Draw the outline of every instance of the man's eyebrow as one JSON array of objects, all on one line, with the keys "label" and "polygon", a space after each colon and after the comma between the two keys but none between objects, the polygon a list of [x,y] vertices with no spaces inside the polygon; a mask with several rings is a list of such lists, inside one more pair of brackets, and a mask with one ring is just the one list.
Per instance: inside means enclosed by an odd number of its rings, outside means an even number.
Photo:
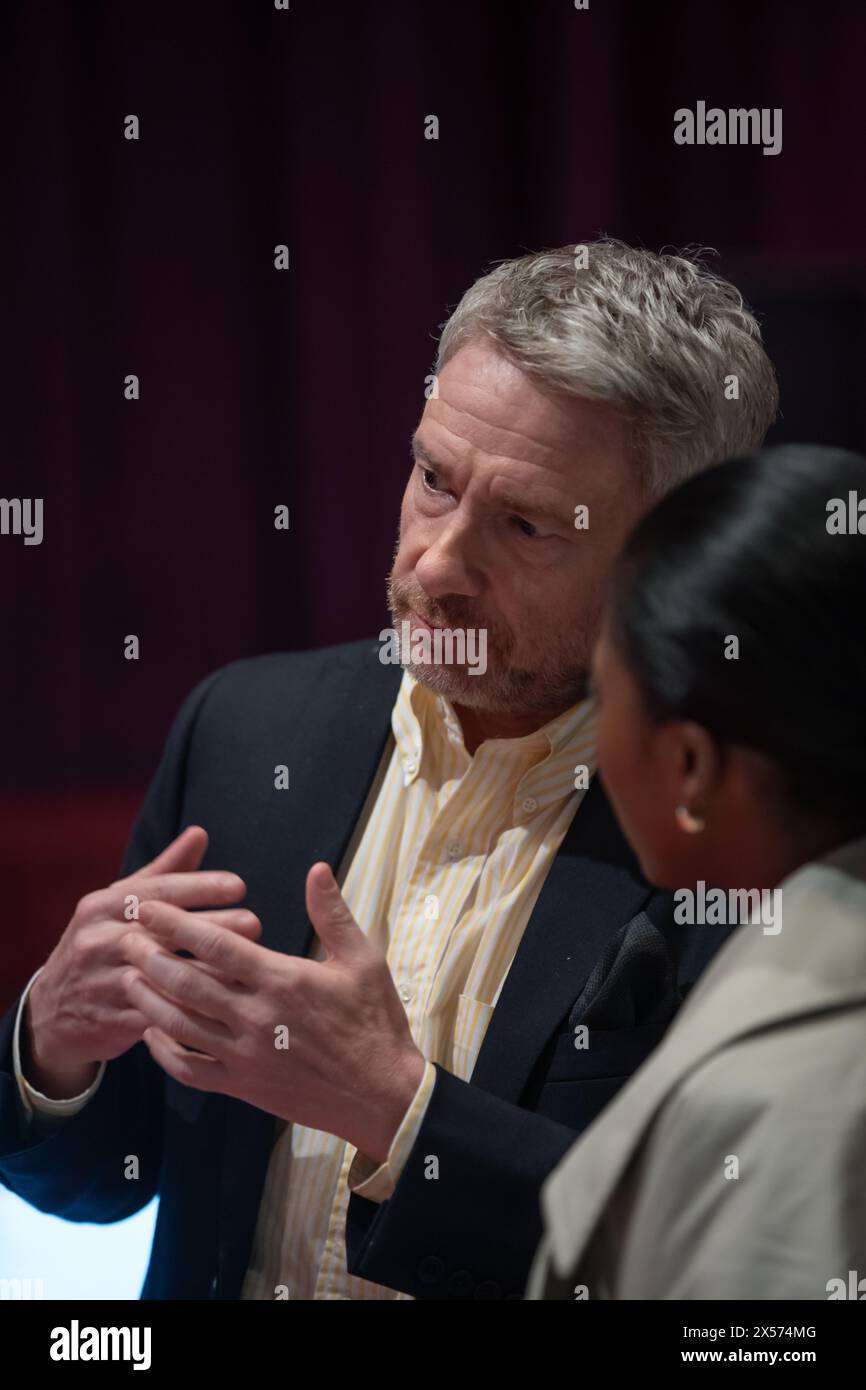
[{"label": "man's eyebrow", "polygon": [[572,518],[564,517],[560,512],[540,506],[530,501],[522,501],[511,494],[500,494],[498,500],[504,508],[526,518],[534,518],[546,521],[562,528],[569,529],[572,525]]},{"label": "man's eyebrow", "polygon": [[417,459],[421,459],[429,464],[433,465],[434,461],[426,448],[418,436],[416,432],[411,439],[410,445],[413,456]]},{"label": "man's eyebrow", "polygon": [[[564,516],[556,510],[542,507],[529,500],[523,501],[511,493],[502,493],[497,500],[503,508],[517,513],[522,517],[532,517],[552,523],[562,528],[570,529],[573,518]],[[434,460],[421,440],[416,434],[412,436],[411,447],[414,457],[426,463],[433,469],[438,469],[447,478],[449,471],[448,467]]]}]

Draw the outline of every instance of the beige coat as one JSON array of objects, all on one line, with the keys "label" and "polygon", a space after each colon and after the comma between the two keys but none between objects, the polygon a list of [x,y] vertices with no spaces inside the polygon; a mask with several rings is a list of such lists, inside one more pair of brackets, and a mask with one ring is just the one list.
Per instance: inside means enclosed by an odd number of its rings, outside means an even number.
[{"label": "beige coat", "polygon": [[530,1275],[527,1297],[646,1299],[791,1299],[866,1298],[866,842],[864,838],[800,869],[782,884],[782,929],[774,936],[757,924],[739,926],[697,983],[661,1044],[553,1171],[540,1192],[546,1231]]}]

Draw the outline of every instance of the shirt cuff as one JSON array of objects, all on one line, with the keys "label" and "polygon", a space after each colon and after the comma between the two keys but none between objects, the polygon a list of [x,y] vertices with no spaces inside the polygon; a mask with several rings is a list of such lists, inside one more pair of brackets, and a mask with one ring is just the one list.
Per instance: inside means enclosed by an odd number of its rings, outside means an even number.
[{"label": "shirt cuff", "polygon": [[45,1096],[29,1083],[24,1076],[21,1063],[20,1034],[27,998],[34,982],[43,967],[39,967],[28,982],[20,1000],[13,1033],[13,1058],[14,1072],[20,1096],[29,1121],[36,1115],[43,1121],[61,1121],[78,1113],[92,1097],[101,1082],[107,1062],[101,1061],[95,1078],[87,1090],[77,1096],[65,1099],[56,1099]]},{"label": "shirt cuff", "polygon": [[387,1200],[394,1192],[410,1152],[418,1136],[436,1079],[436,1067],[428,1061],[417,1090],[393,1139],[385,1163],[379,1164],[357,1151],[347,1176],[348,1189],[355,1194],[375,1202]]}]

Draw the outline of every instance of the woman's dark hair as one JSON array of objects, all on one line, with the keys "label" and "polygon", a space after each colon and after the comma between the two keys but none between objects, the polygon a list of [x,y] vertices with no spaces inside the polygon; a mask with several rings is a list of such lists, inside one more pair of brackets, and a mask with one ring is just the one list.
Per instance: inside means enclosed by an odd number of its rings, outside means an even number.
[{"label": "woman's dark hair", "polygon": [[[683,719],[697,722],[722,745],[744,745],[762,752],[778,765],[780,789],[794,811],[866,825],[866,505],[858,534],[856,501],[866,497],[866,457],[818,446],[783,445],[728,462],[696,475],[668,495],[635,527],[613,572],[606,614],[610,638],[640,689],[648,716],[656,723]],[[854,532],[840,535],[830,507],[835,498],[848,516],[849,493],[854,493]],[[726,638],[739,638],[739,659],[725,658]]]}]

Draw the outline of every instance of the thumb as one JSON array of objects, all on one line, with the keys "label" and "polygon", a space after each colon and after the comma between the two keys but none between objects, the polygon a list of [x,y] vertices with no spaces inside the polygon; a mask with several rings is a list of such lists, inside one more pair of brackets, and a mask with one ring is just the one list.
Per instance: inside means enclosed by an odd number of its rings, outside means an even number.
[{"label": "thumb", "polygon": [[199,868],[208,844],[208,836],[203,827],[194,825],[185,828],[158,856],[138,870],[136,876],[150,877],[171,872],[192,872]]},{"label": "thumb", "polygon": [[359,949],[367,946],[366,938],[351,913],[343,898],[330,867],[323,861],[312,866],[308,873],[305,892],[306,908],[317,935],[327,950],[329,958],[337,957],[345,959],[357,954]]}]

